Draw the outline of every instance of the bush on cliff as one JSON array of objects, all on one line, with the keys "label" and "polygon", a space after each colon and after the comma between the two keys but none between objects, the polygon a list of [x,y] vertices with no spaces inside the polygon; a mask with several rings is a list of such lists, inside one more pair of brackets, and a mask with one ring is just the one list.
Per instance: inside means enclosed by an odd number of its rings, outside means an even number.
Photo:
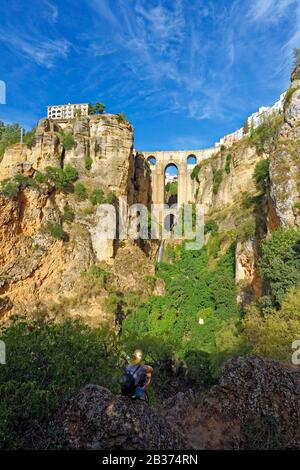
[{"label": "bush on cliff", "polygon": [[300,283],[300,230],[292,228],[287,229],[281,228],[273,232],[273,234],[263,242],[262,247],[263,254],[259,264],[261,273],[263,277],[265,284],[269,288],[272,301],[275,307],[280,307],[285,296],[289,289]]},{"label": "bush on cliff", "polygon": [[256,165],[253,177],[257,190],[263,193],[265,193],[268,185],[269,177],[269,160],[262,160]]}]

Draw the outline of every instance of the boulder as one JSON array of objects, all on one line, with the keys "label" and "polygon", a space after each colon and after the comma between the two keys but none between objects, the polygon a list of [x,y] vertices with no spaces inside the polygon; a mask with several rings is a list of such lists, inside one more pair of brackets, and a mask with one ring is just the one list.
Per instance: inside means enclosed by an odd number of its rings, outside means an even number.
[{"label": "boulder", "polygon": [[184,439],[175,425],[171,425],[164,416],[156,411],[144,402],[132,400],[126,397],[116,396],[107,389],[97,385],[87,385],[74,397],[67,403],[61,414],[60,422],[66,437],[66,447],[70,449],[108,449],[115,450],[119,449],[134,450],[165,450],[180,449],[184,447]]}]

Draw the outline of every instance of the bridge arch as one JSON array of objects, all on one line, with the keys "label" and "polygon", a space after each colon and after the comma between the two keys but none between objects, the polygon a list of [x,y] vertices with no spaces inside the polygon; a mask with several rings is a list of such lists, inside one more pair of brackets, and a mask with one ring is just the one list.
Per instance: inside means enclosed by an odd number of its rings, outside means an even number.
[{"label": "bridge arch", "polygon": [[165,170],[171,165],[175,165],[178,170],[178,204],[181,205],[189,202],[194,201],[194,195],[196,190],[195,186],[196,182],[191,178],[191,174],[195,165],[208,158],[212,157],[216,152],[216,148],[208,148],[210,149],[196,150],[165,151],[147,152],[142,152],[147,162],[151,158],[156,159],[156,164],[152,164],[149,161],[152,180],[152,202],[155,204],[165,204]]},{"label": "bridge arch", "polygon": [[189,154],[186,159],[187,165],[196,165],[197,163],[197,159],[196,155],[192,154]]}]

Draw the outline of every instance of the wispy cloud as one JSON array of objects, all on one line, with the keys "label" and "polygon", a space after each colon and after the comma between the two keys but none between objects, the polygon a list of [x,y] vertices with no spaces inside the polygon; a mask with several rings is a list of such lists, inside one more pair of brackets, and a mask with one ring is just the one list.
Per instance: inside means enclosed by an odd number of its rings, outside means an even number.
[{"label": "wispy cloud", "polygon": [[0,32],[0,41],[3,41],[7,47],[11,49],[15,53],[24,55],[38,64],[48,68],[52,67],[56,59],[61,58],[65,58],[67,55],[71,44],[65,39],[51,39],[44,38],[39,35],[30,37],[25,34],[17,34],[1,31]]},{"label": "wispy cloud", "polygon": [[55,23],[57,22],[59,11],[57,6],[48,0],[43,0],[43,2],[46,8],[46,18],[48,18],[50,22]]}]

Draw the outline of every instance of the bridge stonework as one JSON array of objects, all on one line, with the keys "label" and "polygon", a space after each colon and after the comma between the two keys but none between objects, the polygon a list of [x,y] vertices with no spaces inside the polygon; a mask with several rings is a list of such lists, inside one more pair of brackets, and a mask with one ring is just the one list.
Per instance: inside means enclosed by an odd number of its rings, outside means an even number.
[{"label": "bridge stonework", "polygon": [[173,163],[178,169],[178,205],[194,201],[195,187],[195,183],[190,176],[196,164],[188,164],[187,159],[191,156],[196,157],[198,165],[202,161],[209,158],[216,153],[216,148],[209,148],[207,149],[185,151],[187,150],[173,151],[141,152],[147,161],[151,156],[157,160],[155,165],[150,164],[152,180],[152,203],[157,204],[164,204],[165,200],[165,172],[167,167]]}]

